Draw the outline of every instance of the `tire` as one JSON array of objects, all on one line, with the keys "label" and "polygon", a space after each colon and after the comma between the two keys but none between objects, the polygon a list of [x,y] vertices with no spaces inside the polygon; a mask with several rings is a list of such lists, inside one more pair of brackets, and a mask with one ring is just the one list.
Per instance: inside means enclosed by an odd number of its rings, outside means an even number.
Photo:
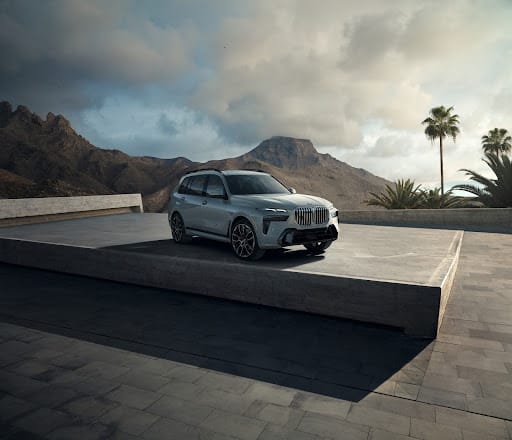
[{"label": "tire", "polygon": [[180,244],[187,243],[190,241],[190,237],[186,235],[185,230],[185,225],[182,218],[180,214],[175,211],[172,215],[170,224],[172,236],[174,242]]},{"label": "tire", "polygon": [[237,257],[244,260],[257,260],[263,257],[265,251],[259,248],[255,232],[251,224],[246,220],[238,220],[233,226],[231,232],[231,244],[234,252]]},{"label": "tire", "polygon": [[332,243],[332,241],[324,241],[322,242],[318,242],[308,243],[304,244],[304,246],[309,252],[310,253],[315,255],[323,253]]}]

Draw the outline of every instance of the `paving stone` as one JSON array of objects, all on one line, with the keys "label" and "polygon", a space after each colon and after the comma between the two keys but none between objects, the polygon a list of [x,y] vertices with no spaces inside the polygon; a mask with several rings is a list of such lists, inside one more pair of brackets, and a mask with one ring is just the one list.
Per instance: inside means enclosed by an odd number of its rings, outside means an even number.
[{"label": "paving stone", "polygon": [[171,369],[166,375],[166,376],[182,382],[195,382],[199,380],[203,376],[207,373],[207,371],[196,367],[180,365],[180,366]]},{"label": "paving stone", "polygon": [[145,431],[160,418],[159,416],[124,406],[119,406],[109,411],[100,418],[101,422],[111,427],[124,433],[136,435],[136,436],[140,435]]},{"label": "paving stone", "polygon": [[201,386],[212,389],[217,389],[233,393],[242,394],[248,389],[251,384],[250,380],[240,377],[212,372],[208,372],[208,373],[200,377],[195,383]]},{"label": "paving stone", "polygon": [[295,429],[302,418],[304,414],[304,411],[288,407],[285,407],[273,404],[266,404],[256,412],[255,418],[274,424],[284,426],[290,429]]},{"label": "paving stone", "polygon": [[373,427],[379,428],[400,434],[408,435],[410,430],[410,418],[390,412],[375,409],[362,405],[353,404],[348,414],[346,419],[351,422],[363,425],[367,424]]},{"label": "paving stone", "polygon": [[101,440],[107,438],[111,438],[112,429],[100,423],[90,423],[88,424],[79,424],[68,426],[60,427],[51,432],[48,436],[48,439],[53,440]]},{"label": "paving stone", "polygon": [[482,396],[482,389],[479,383],[471,380],[448,376],[436,375],[427,374],[424,378],[422,385],[429,388],[433,388],[465,394],[467,396],[473,396],[478,397]]},{"label": "paving stone", "polygon": [[184,382],[173,380],[168,383],[158,390],[159,393],[169,395],[173,395],[188,400],[196,400],[200,394],[204,391],[204,387],[193,383],[188,382]]},{"label": "paving stone", "polygon": [[407,383],[397,382],[395,387],[394,394],[395,396],[412,400],[416,400],[419,392],[420,386],[415,384]]},{"label": "paving stone", "polygon": [[306,411],[345,419],[351,407],[351,403],[347,401],[318,395],[302,393],[298,393],[292,404],[293,407]]},{"label": "paving stone", "polygon": [[306,413],[299,424],[297,430],[305,432],[330,439],[357,440],[367,440],[370,430],[369,426],[353,423],[336,418],[313,413]]},{"label": "paving stone", "polygon": [[42,348],[38,350],[30,353],[30,357],[34,359],[38,359],[38,360],[50,362],[55,358],[62,356],[64,353],[60,351],[49,349],[51,348]]},{"label": "paving stone", "polygon": [[0,422],[7,422],[15,417],[33,410],[37,407],[31,402],[8,395],[4,395],[0,400]]},{"label": "paving stone", "polygon": [[411,427],[410,434],[413,438],[417,438],[423,440],[462,440],[462,431],[457,428],[444,425],[441,425],[422,420],[415,419],[411,419]]},{"label": "paving stone", "polygon": [[304,432],[295,430],[291,430],[282,426],[269,423],[265,428],[258,438],[258,440],[325,440],[318,436]]},{"label": "paving stone", "polygon": [[76,383],[72,385],[74,389],[82,393],[95,396],[102,396],[120,387],[120,384],[114,380],[113,381],[99,378],[84,378],[84,380],[81,380]]},{"label": "paving stone", "polygon": [[46,387],[46,383],[27,377],[23,376],[10,372],[4,371],[0,371],[0,390],[14,395],[19,397],[23,397],[29,395]]},{"label": "paving stone", "polygon": [[504,419],[510,419],[512,412],[512,400],[504,400],[493,398],[476,398],[474,399],[468,399],[468,407],[469,411],[470,411],[482,414],[490,415]]},{"label": "paving stone", "polygon": [[455,392],[432,388],[422,386],[419,393],[418,397],[418,401],[454,408],[465,410],[466,408],[466,398],[465,394]]},{"label": "paving stone", "polygon": [[18,418],[13,421],[12,424],[20,428],[39,435],[45,435],[59,427],[73,425],[75,419],[63,412],[45,408],[41,408]]},{"label": "paving stone", "polygon": [[380,429],[373,429],[372,427],[369,438],[368,440],[408,440],[412,439],[412,437],[387,431]]},{"label": "paving stone", "polygon": [[508,436],[506,437],[497,437],[492,435],[484,434],[480,432],[475,432],[469,431],[462,429],[463,440],[508,440]]},{"label": "paving stone", "polygon": [[116,381],[121,383],[126,384],[139,388],[151,391],[157,391],[165,385],[171,380],[165,377],[145,372],[131,370],[123,375],[116,377]]},{"label": "paving stone", "polygon": [[32,352],[36,350],[30,343],[12,340],[0,344],[0,352],[6,355],[15,357],[19,357],[29,352]]},{"label": "paving stone", "polygon": [[214,410],[201,424],[200,427],[213,431],[220,434],[231,436],[245,440],[256,440],[265,427],[265,422],[251,418],[218,410]]},{"label": "paving stone", "polygon": [[164,396],[158,400],[146,409],[147,412],[158,415],[163,417],[175,419],[191,425],[197,426],[211,414],[214,408],[188,401],[171,396]]},{"label": "paving stone", "polygon": [[101,416],[108,411],[118,406],[118,404],[103,398],[98,398],[90,396],[84,396],[75,399],[61,406],[59,409],[84,418],[96,418]]},{"label": "paving stone", "polygon": [[111,400],[116,401],[122,404],[136,409],[143,410],[159,399],[162,395],[152,392],[144,390],[127,385],[122,385],[113,391],[107,394],[106,397]]},{"label": "paving stone", "polygon": [[420,402],[407,400],[400,398],[372,393],[365,397],[365,398],[357,404],[361,406],[366,406],[377,409],[396,414],[428,421],[435,422],[436,418],[435,410],[435,406]]},{"label": "paving stone", "polygon": [[204,389],[197,397],[196,402],[205,405],[233,413],[243,414],[247,415],[246,412],[254,401],[253,399],[247,396],[215,389]]},{"label": "paving stone", "polygon": [[53,365],[69,370],[75,370],[80,368],[88,364],[90,360],[82,356],[70,353],[67,353],[60,356],[51,359],[49,362]]},{"label": "paving stone", "polygon": [[175,420],[161,418],[153,424],[142,434],[142,438],[149,440],[190,440],[201,440],[197,428]]},{"label": "paving stone", "polygon": [[71,388],[59,386],[51,386],[49,385],[34,393],[27,396],[27,399],[39,405],[51,408],[57,407],[68,401],[80,396],[79,392]]},{"label": "paving stone", "polygon": [[160,376],[169,377],[170,371],[183,365],[166,359],[154,358],[145,358],[145,360],[142,364],[137,367],[137,371],[146,372]]},{"label": "paving stone", "polygon": [[261,382],[254,382],[247,390],[245,393],[246,396],[254,400],[258,400],[283,406],[289,406],[297,394],[297,391]]},{"label": "paving stone", "polygon": [[94,361],[74,371],[80,375],[92,378],[99,378],[109,380],[120,376],[130,370],[126,367],[121,367],[107,363],[99,361]]}]

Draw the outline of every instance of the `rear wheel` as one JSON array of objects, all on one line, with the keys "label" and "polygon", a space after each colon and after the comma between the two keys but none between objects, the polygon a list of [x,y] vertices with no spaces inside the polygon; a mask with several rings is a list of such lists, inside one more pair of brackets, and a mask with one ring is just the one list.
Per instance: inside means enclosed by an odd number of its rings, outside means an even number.
[{"label": "rear wheel", "polygon": [[332,243],[332,241],[323,241],[321,242],[316,242],[308,243],[304,244],[304,246],[310,253],[315,254],[320,254],[324,252]]},{"label": "rear wheel", "polygon": [[186,243],[190,241],[190,237],[186,235],[185,230],[185,226],[182,218],[179,213],[176,212],[172,214],[171,221],[170,225],[173,239],[176,243]]},{"label": "rear wheel", "polygon": [[238,220],[233,226],[231,233],[231,244],[234,251],[237,256],[238,257],[245,260],[259,260],[266,252],[258,247],[257,238],[252,225],[246,220]]}]

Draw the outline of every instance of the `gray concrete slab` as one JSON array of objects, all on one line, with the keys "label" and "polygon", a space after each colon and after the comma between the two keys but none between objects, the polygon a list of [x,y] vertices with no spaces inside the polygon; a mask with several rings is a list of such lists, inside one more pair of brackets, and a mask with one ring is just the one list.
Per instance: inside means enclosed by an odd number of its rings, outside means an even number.
[{"label": "gray concrete slab", "polygon": [[400,327],[410,334],[433,337],[440,325],[456,268],[462,233],[455,231],[436,231],[350,225],[342,225],[342,237],[324,255],[310,256],[305,250],[270,251],[267,257],[257,262],[243,262],[234,257],[229,245],[198,239],[187,245],[175,245],[170,236],[165,214],[125,214],[0,229],[0,261],[156,287],[160,287],[266,305]]},{"label": "gray concrete slab", "polygon": [[[248,264],[274,269],[316,273],[347,277],[391,281],[439,286],[446,274],[446,267],[452,260],[452,251],[458,238],[457,231],[358,225],[341,225],[341,239],[334,243],[323,256],[310,257],[302,247],[289,248],[285,253],[271,252],[262,261]],[[198,239],[187,245],[176,245],[172,240],[166,214],[122,214],[117,215],[2,228],[0,232],[0,237],[90,248],[115,247],[119,250],[149,254],[237,264],[243,263],[234,256],[229,245]]]}]

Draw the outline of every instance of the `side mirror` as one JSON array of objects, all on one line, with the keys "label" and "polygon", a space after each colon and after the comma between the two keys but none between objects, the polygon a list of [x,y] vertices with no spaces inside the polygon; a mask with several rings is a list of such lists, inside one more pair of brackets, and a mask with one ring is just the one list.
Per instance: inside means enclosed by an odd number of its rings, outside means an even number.
[{"label": "side mirror", "polygon": [[292,187],[288,188],[288,189],[291,194],[296,194],[296,189]]}]

